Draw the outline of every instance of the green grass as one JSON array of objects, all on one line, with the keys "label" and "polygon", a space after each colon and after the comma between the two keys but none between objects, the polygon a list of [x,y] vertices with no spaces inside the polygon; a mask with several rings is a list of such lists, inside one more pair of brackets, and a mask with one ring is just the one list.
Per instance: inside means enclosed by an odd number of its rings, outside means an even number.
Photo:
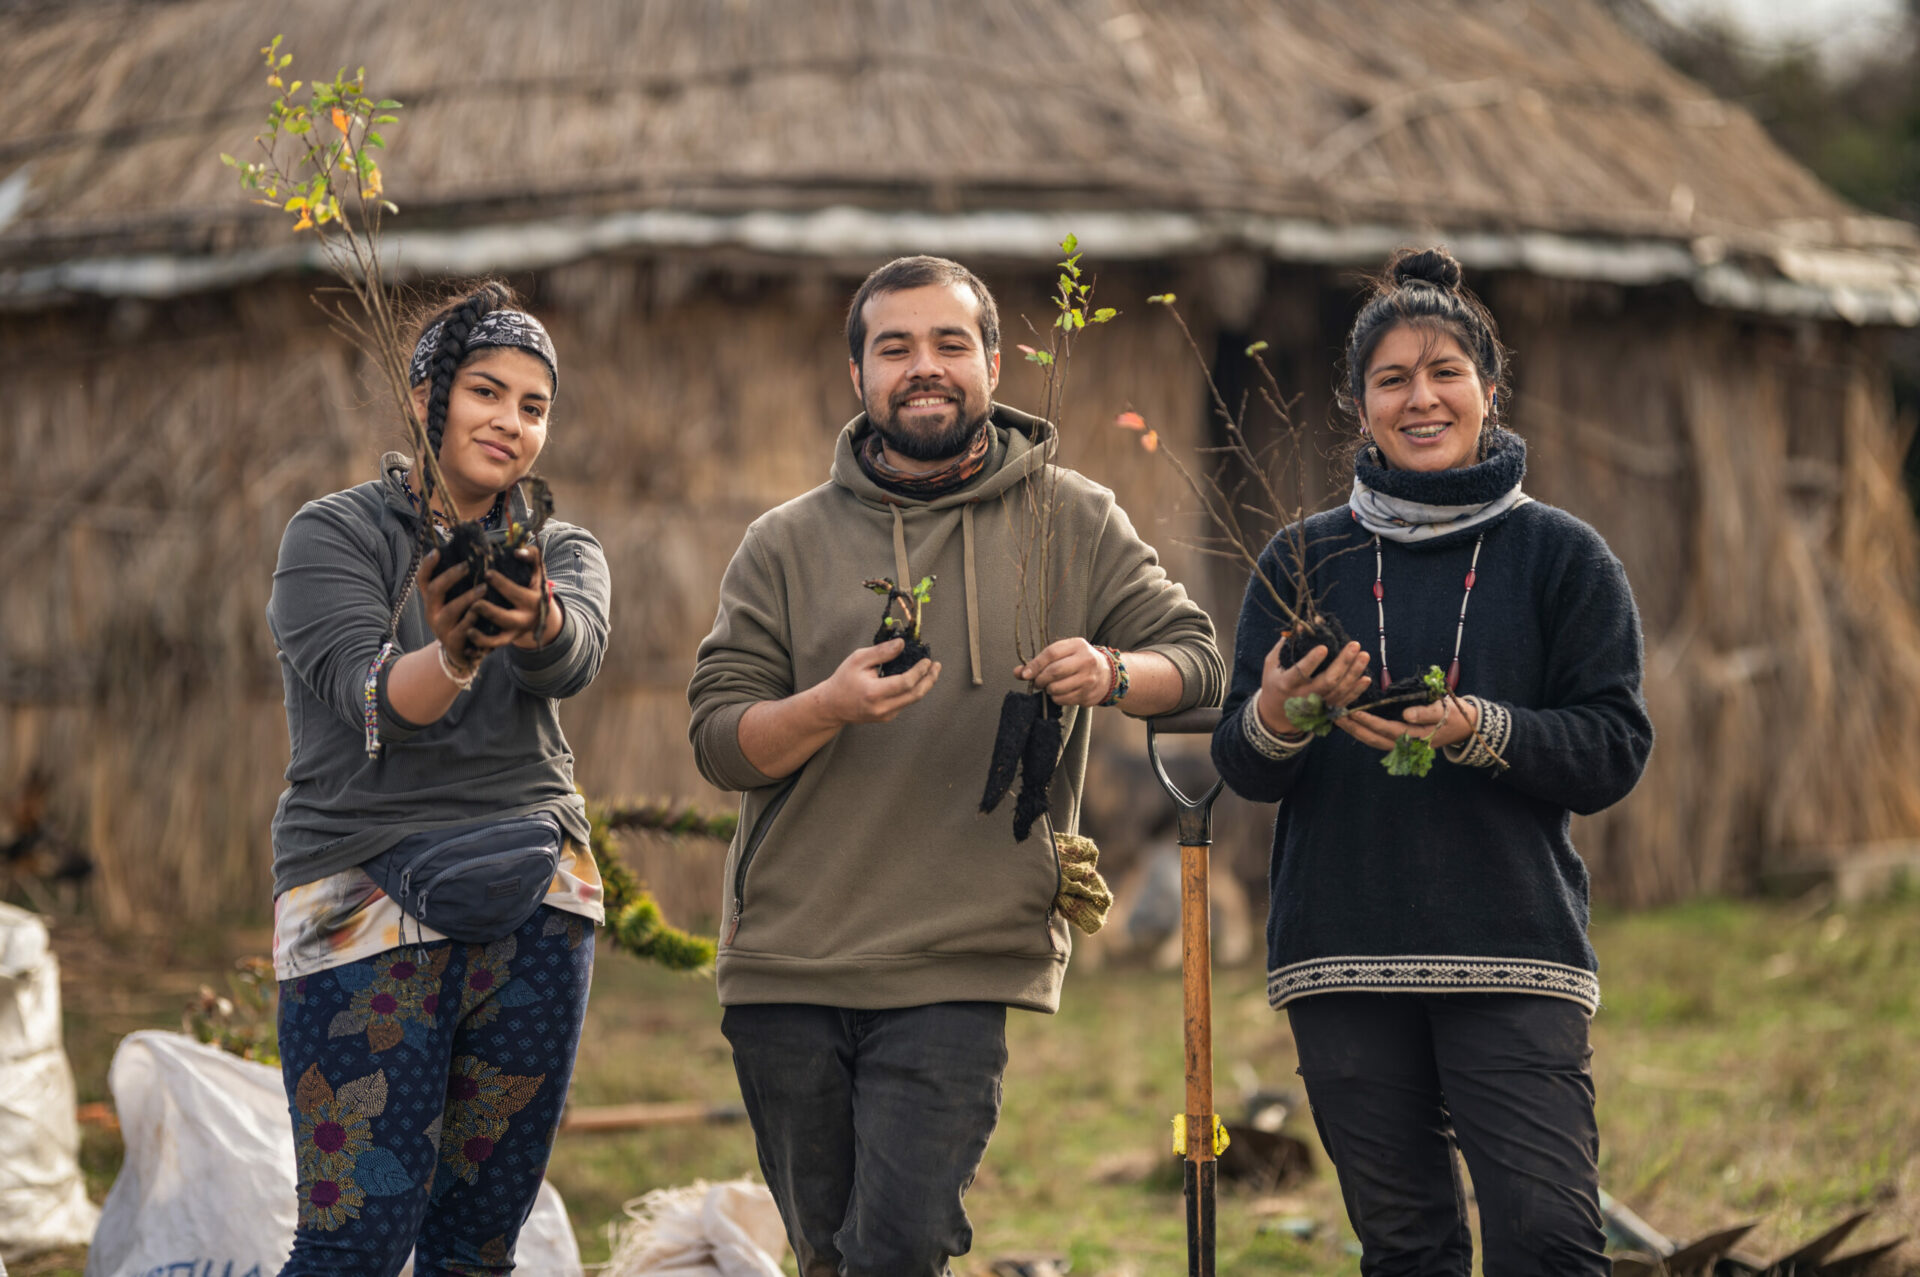
[{"label": "green grass", "polygon": [[[1920,905],[1896,902],[1839,912],[1791,904],[1709,902],[1595,922],[1605,1004],[1593,1027],[1605,1185],[1655,1226],[1680,1237],[1759,1217],[1750,1250],[1783,1253],[1856,1208],[1875,1207],[1860,1245],[1920,1229]],[[1060,1016],[1012,1013],[1005,1113],[968,1204],[976,1226],[975,1250],[958,1271],[981,1274],[992,1257],[1022,1250],[1070,1255],[1075,1274],[1161,1274],[1184,1269],[1184,1237],[1177,1174],[1165,1150],[1181,1091],[1180,994],[1177,976],[1109,969],[1071,974]],[[738,1099],[710,983],[667,974],[602,950],[574,1089],[577,1104]],[[587,1261],[607,1257],[606,1226],[624,1202],[653,1188],[752,1172],[752,1135],[743,1125],[667,1126],[633,1133],[562,1135],[549,1174],[567,1202]],[[1218,1214],[1221,1273],[1349,1274],[1357,1267],[1333,1178],[1322,1157],[1313,1179],[1267,1198],[1225,1189]],[[1266,1088],[1299,1091],[1287,1020],[1267,1009],[1257,968],[1215,973],[1216,1075],[1223,1110],[1234,1111],[1236,1065],[1250,1066]],[[114,963],[88,973],[87,997],[68,986],[68,1038],[83,1099],[102,1095],[110,1042],[137,1023],[177,1024],[180,996],[112,989]],[[150,969],[128,974],[141,990],[189,988],[220,968],[196,956],[158,982]],[[103,1193],[119,1154],[110,1137],[90,1134],[85,1155],[95,1195]],[[1318,1235],[1300,1242],[1273,1227],[1288,1216],[1317,1220]],[[1289,1128],[1319,1150],[1303,1111]],[[13,1272],[53,1274],[69,1268],[14,1266]]]}]

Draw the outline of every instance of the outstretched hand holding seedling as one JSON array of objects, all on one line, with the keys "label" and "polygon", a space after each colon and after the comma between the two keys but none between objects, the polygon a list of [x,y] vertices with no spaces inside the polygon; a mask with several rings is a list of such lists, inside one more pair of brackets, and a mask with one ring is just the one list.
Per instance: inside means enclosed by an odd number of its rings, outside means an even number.
[{"label": "outstretched hand holding seedling", "polygon": [[[1351,709],[1352,700],[1370,680],[1357,675],[1366,663],[1366,654],[1351,642],[1332,665],[1307,685],[1297,682],[1306,669],[1324,659],[1324,648],[1317,648],[1295,667],[1281,669],[1278,665],[1279,644],[1268,659],[1268,683],[1263,683],[1262,702],[1268,698],[1267,685],[1297,687],[1298,692],[1284,700],[1284,716],[1291,727],[1314,736],[1326,736],[1335,726],[1367,745],[1386,752],[1381,764],[1391,775],[1423,777],[1430,771],[1436,751],[1477,734],[1477,716],[1470,704],[1449,694],[1442,669],[1431,665],[1414,690],[1367,703],[1368,709]],[[1421,735],[1402,730],[1369,710],[1406,703],[1403,722],[1417,727],[1433,723],[1434,731]],[[1312,689],[1317,683],[1326,686],[1328,695]]]},{"label": "outstretched hand holding seedling", "polygon": [[1277,644],[1266,656],[1256,711],[1270,731],[1290,735],[1305,732],[1323,736],[1339,715],[1329,711],[1344,710],[1372,684],[1366,672],[1371,657],[1355,642],[1350,642],[1329,660],[1326,645],[1315,646],[1292,665],[1281,662],[1283,644]]},{"label": "outstretched hand holding seedling", "polygon": [[900,712],[925,697],[939,677],[940,665],[924,657],[899,675],[885,674],[885,667],[901,654],[902,639],[897,637],[851,652],[828,678],[812,691],[829,735],[850,724],[891,722]]}]

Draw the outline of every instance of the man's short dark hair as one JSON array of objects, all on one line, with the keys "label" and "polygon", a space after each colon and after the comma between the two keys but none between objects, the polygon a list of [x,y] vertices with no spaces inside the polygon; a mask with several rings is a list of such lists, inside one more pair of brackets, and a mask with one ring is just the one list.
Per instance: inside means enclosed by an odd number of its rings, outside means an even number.
[{"label": "man's short dark hair", "polygon": [[937,285],[963,284],[972,290],[978,302],[979,322],[984,353],[990,356],[999,350],[1000,336],[997,308],[992,294],[981,280],[965,267],[951,260],[933,256],[921,255],[896,259],[871,272],[854,296],[845,322],[851,358],[857,366],[862,362],[867,331],[863,310],[865,303],[875,295]]}]

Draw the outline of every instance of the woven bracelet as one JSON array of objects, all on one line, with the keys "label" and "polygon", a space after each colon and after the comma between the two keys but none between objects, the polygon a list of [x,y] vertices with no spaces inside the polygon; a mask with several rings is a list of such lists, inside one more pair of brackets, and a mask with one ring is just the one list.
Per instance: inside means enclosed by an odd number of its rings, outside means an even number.
[{"label": "woven bracelet", "polygon": [[1511,735],[1512,717],[1504,705],[1474,696],[1462,698],[1477,709],[1477,728],[1475,732],[1448,746],[1443,751],[1448,760],[1460,765],[1505,771],[1508,765],[1503,755]]},{"label": "woven bracelet", "polygon": [[1097,646],[1096,650],[1104,654],[1110,666],[1110,679],[1106,696],[1098,705],[1105,707],[1116,705],[1126,696],[1130,686],[1129,676],[1119,651],[1115,648],[1107,646]]},{"label": "woven bracelet", "polygon": [[1270,731],[1260,719],[1257,708],[1257,697],[1249,697],[1242,710],[1242,732],[1249,745],[1261,756],[1273,761],[1284,761],[1303,751],[1315,738],[1310,734],[1305,734],[1293,739],[1284,738]]}]

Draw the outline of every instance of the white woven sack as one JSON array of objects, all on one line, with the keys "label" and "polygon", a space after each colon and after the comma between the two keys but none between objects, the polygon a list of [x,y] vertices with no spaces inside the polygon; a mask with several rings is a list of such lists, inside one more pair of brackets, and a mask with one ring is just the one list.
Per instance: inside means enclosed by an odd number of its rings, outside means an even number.
[{"label": "white woven sack", "polygon": [[45,924],[37,914],[0,903],[0,1277],[4,1277],[4,1260],[87,1242],[100,1212],[88,1199],[78,1163],[79,1138],[73,1077],[62,1044],[58,962],[49,945]]},{"label": "white woven sack", "polygon": [[[297,1217],[293,1134],[280,1070],[250,1062],[176,1033],[140,1030],[121,1040],[108,1077],[126,1144],[125,1162],[103,1206],[85,1277],[143,1277],[156,1271],[231,1273],[231,1277],[275,1277],[291,1250]],[[581,1261],[564,1206],[551,1184],[544,1184],[514,1254],[518,1270],[543,1277],[583,1277]]]},{"label": "white woven sack", "polygon": [[601,1277],[782,1277],[781,1260],[787,1249],[784,1227],[770,1191],[763,1185],[744,1179],[712,1185],[700,1180],[688,1186],[657,1190],[624,1206],[632,1222],[615,1229],[612,1257],[601,1271]]}]

